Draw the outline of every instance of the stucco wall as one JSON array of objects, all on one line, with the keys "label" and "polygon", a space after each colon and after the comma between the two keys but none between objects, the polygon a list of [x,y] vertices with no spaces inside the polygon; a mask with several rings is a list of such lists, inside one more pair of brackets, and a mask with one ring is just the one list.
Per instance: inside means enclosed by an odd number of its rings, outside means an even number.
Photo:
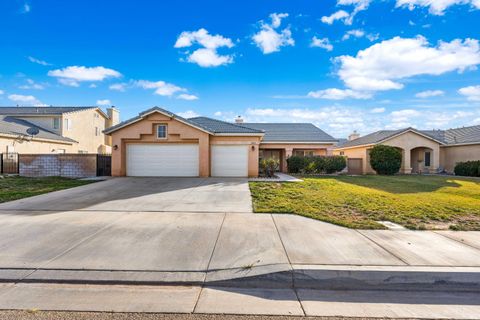
[{"label": "stucco wall", "polygon": [[360,147],[347,149],[343,150],[334,150],[333,153],[335,155],[342,155],[347,157],[348,158],[358,158],[362,159],[362,172],[365,174],[375,174],[376,172],[371,168],[370,164],[370,160],[368,155],[368,151],[371,147],[372,146],[368,147],[363,146],[365,147]]},{"label": "stucco wall", "polygon": [[34,141],[36,140],[29,141],[21,139],[2,137],[0,137],[0,153],[3,153],[7,152],[7,146],[14,146],[14,152],[22,154],[23,153],[57,153],[59,149],[63,149],[67,153],[78,153],[78,148],[76,143],[68,144],[56,143],[52,142],[48,142]]},{"label": "stucco wall", "polygon": [[454,146],[442,147],[440,148],[441,156],[440,166],[444,168],[448,172],[453,173],[454,168],[456,163],[459,162],[475,160],[480,160],[480,144],[476,144],[474,145]]},{"label": "stucco wall", "polygon": [[[78,141],[78,151],[85,151],[89,153],[99,153],[106,152],[105,136],[104,136],[103,131],[106,127],[107,120],[97,109],[88,109],[80,111],[63,114],[62,127],[62,135],[75,140]],[[67,129],[65,126],[65,120],[67,119],[71,120],[71,128]],[[98,135],[95,135],[95,127],[98,127]]]},{"label": "stucco wall", "polygon": [[[22,119],[49,130],[61,135],[62,130],[61,129],[61,116],[23,116],[17,118]],[[54,118],[58,118],[59,120],[59,127],[55,130],[53,126]]]}]

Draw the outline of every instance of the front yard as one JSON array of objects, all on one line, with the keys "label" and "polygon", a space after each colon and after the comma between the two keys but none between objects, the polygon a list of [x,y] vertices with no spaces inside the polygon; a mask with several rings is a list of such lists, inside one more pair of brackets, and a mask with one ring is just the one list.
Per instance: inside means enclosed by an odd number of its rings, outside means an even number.
[{"label": "front yard", "polygon": [[411,229],[435,229],[480,230],[480,179],[439,176],[369,176],[345,176],[306,178],[303,182],[293,183],[250,182],[250,188],[252,192],[254,211],[262,213],[292,213],[353,228],[368,229],[384,229],[383,225],[375,222],[385,220],[394,222]]},{"label": "front yard", "polygon": [[19,199],[42,194],[59,190],[66,189],[91,183],[93,181],[85,181],[66,178],[57,177],[31,178],[14,176],[12,177],[5,177],[0,180],[0,203]]}]

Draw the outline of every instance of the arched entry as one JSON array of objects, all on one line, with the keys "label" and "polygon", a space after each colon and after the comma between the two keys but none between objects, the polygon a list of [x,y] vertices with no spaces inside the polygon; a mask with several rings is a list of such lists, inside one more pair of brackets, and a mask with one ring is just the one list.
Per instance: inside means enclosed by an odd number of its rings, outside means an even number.
[{"label": "arched entry", "polygon": [[411,163],[412,173],[419,173],[417,174],[426,173],[430,173],[434,171],[434,150],[428,147],[420,146],[410,150],[410,159]]}]

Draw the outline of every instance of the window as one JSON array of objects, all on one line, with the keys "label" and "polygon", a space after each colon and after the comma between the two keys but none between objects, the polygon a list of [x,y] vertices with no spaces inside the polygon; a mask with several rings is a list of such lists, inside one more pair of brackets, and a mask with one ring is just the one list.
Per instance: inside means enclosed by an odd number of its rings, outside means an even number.
[{"label": "window", "polygon": [[54,118],[53,121],[53,129],[59,129],[60,127],[60,118]]},{"label": "window", "polygon": [[99,128],[97,127],[95,127],[95,136],[99,136]]},{"label": "window", "polygon": [[298,156],[314,156],[314,151],[312,150],[294,150],[293,155]]},{"label": "window", "polygon": [[431,165],[431,155],[430,151],[426,151],[425,154],[424,163],[425,167],[430,167]]},{"label": "window", "polygon": [[86,154],[89,152],[84,150],[79,150],[78,153],[81,154]]},{"label": "window", "polygon": [[72,128],[72,120],[70,119],[64,119],[64,129],[67,130],[71,130]]},{"label": "window", "polygon": [[157,138],[160,139],[166,139],[167,137],[167,125],[157,125]]},{"label": "window", "polygon": [[340,151],[340,155],[343,156],[344,156],[345,152],[344,154],[344,151]]},{"label": "window", "polygon": [[55,151],[59,154],[65,154],[66,152],[66,150],[64,149],[58,149]]}]

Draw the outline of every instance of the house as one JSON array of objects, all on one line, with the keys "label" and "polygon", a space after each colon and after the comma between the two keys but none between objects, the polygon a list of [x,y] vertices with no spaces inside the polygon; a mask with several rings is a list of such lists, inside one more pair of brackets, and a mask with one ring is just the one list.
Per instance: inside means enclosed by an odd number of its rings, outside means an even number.
[{"label": "house", "polygon": [[369,155],[370,149],[379,144],[388,145],[398,148],[402,153],[402,164],[400,172],[405,174],[416,173],[433,173],[441,171],[452,173],[456,163],[471,160],[480,160],[480,125],[446,130],[419,130],[412,128],[407,128],[399,130],[383,130],[372,133],[362,137],[358,135],[351,135],[347,141],[335,148],[334,154],[347,156],[348,160],[349,166],[353,167],[352,173],[367,174],[376,172],[371,167],[369,163]]},{"label": "house", "polygon": [[187,176],[254,177],[259,175],[259,157],[275,157],[281,162],[281,171],[286,171],[286,159],[293,154],[307,155],[312,154],[326,155],[331,153],[337,141],[332,137],[311,124],[259,123],[244,123],[240,118],[231,123],[205,117],[198,117],[186,119],[159,107],[155,107],[141,113],[135,117],[105,130],[105,134],[112,136],[112,176]]},{"label": "house", "polygon": [[119,122],[119,111],[113,107],[108,109],[106,114],[97,106],[92,107],[0,107],[0,153],[52,153],[100,153],[111,152],[111,138],[103,133],[104,128],[113,126]]}]

